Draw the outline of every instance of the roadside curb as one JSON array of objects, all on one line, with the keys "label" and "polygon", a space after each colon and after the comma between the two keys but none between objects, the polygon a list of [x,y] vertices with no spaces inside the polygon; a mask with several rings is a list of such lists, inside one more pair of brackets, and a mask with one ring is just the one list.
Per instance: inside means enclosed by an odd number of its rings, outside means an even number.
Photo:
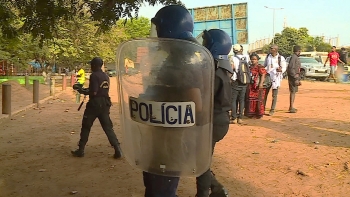
[{"label": "roadside curb", "polygon": [[[15,116],[21,112],[27,111],[36,107],[38,105],[35,103],[28,105],[24,107],[21,109],[15,111],[10,114],[12,115],[5,114],[1,114],[0,119],[0,124],[6,120],[10,118]],[[50,99],[58,97],[58,96],[67,91],[71,89],[67,88],[66,90],[61,91],[57,93],[53,96],[49,96],[44,98],[39,101],[39,104],[41,104],[45,102]]]}]

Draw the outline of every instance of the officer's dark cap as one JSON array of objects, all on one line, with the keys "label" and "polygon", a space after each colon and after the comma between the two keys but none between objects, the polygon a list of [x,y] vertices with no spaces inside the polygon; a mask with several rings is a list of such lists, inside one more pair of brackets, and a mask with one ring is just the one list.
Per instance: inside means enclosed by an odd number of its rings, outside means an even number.
[{"label": "officer's dark cap", "polygon": [[102,67],[103,64],[103,60],[102,59],[98,57],[94,57],[90,62],[91,67],[92,66],[95,66]]}]

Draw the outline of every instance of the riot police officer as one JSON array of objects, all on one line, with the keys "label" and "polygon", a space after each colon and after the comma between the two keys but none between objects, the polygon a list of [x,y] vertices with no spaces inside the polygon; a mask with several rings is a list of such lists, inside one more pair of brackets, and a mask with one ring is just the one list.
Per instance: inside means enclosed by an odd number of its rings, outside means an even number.
[{"label": "riot police officer", "polygon": [[[122,155],[120,147],[119,142],[113,129],[113,124],[109,116],[110,112],[110,108],[112,104],[109,95],[110,81],[108,76],[101,69],[103,62],[101,58],[95,57],[90,61],[92,73],[90,76],[89,85],[89,89],[80,88],[76,90],[80,93],[85,95],[89,95],[89,100],[86,106],[83,117],[79,143],[78,142],[79,149],[70,152],[74,155],[72,156],[80,157],[84,157],[84,151],[86,143],[87,143],[91,128],[96,118],[98,118],[103,129],[108,138],[110,144],[114,147],[115,151],[114,158],[119,159]],[[77,86],[73,87],[77,88]]]},{"label": "riot police officer", "polygon": [[[212,149],[214,153],[215,144],[224,138],[228,131],[230,122],[229,113],[231,106],[232,94],[230,78],[232,76],[233,72],[228,56],[232,46],[231,40],[228,34],[222,30],[218,29],[212,29],[208,31],[206,29],[203,33],[203,44],[211,53],[215,61],[215,67],[214,98],[214,104]],[[197,193],[196,197],[206,197],[209,195],[211,197],[226,197],[228,194],[223,185],[218,182],[209,168],[206,172],[197,178]],[[209,194],[209,188],[211,188],[211,193]]]},{"label": "riot police officer", "polygon": [[[188,11],[184,7],[176,5],[170,5],[162,8],[157,12],[155,16],[151,21],[156,26],[157,34],[158,38],[171,38],[189,40],[196,40],[192,37],[193,27],[193,22],[192,17]],[[175,197],[179,181],[179,177],[165,176],[154,174],[147,172],[143,172],[143,176],[145,188],[145,197],[156,197],[160,196]],[[162,76],[165,78],[170,76]]]},{"label": "riot police officer", "polygon": [[212,115],[214,76],[214,60],[208,50],[197,42],[192,34],[194,26],[192,16],[185,7],[177,5],[170,5],[160,9],[151,21],[156,27],[157,38],[141,39],[126,42],[120,45],[117,53],[118,69],[123,63],[129,53],[136,51],[138,46],[148,50],[147,56],[140,57],[140,66],[135,68],[139,70],[132,78],[119,74],[119,85],[121,96],[121,113],[122,117],[121,124],[125,142],[123,144],[125,157],[130,164],[143,170],[143,177],[145,189],[145,197],[175,197],[180,176],[199,176],[205,172],[210,165],[212,156]]}]

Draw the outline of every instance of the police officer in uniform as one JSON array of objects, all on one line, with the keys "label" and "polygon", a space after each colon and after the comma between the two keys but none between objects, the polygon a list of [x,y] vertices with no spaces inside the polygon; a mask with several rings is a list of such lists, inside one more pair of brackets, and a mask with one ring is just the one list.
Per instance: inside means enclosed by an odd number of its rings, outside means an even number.
[{"label": "police officer in uniform", "polygon": [[[231,82],[230,77],[232,76],[233,72],[228,56],[232,46],[231,40],[228,34],[222,30],[218,29],[211,29],[211,30],[203,32],[203,44],[211,53],[215,61],[215,71],[214,94],[214,110],[212,147],[214,152],[215,144],[224,138],[228,131],[230,122],[229,111],[231,108],[232,96]],[[228,194],[223,185],[218,182],[209,168],[206,172],[197,178],[197,192],[196,197],[227,197]],[[209,188],[212,190],[209,196]]]},{"label": "police officer in uniform", "polygon": [[[161,8],[151,20],[152,24],[151,38],[130,40],[119,45],[117,52],[117,62],[121,111],[121,125],[124,143],[123,153],[129,164],[142,170],[145,189],[145,197],[175,197],[180,177],[188,176],[193,177],[199,176],[208,170],[212,157],[212,136],[213,108],[214,98],[213,94],[215,77],[214,60],[210,52],[195,39],[192,34],[194,27],[193,18],[185,7],[178,5],[172,5]],[[138,72],[131,78],[122,74],[124,62],[130,52],[136,51],[141,47],[148,50],[147,56],[140,57],[140,66],[136,68]]]},{"label": "police officer in uniform", "polygon": [[110,108],[112,104],[109,95],[110,81],[108,76],[101,69],[103,62],[101,58],[95,57],[90,61],[92,73],[90,77],[89,89],[74,87],[78,92],[85,95],[89,95],[89,100],[86,106],[83,117],[81,130],[79,144],[78,142],[79,149],[70,152],[74,155],[72,156],[80,157],[84,157],[84,150],[86,143],[87,143],[91,128],[96,118],[98,118],[102,127],[108,138],[110,144],[114,147],[115,151],[114,158],[121,158],[122,155],[120,147],[119,142],[113,129],[113,125],[109,115],[110,113]]},{"label": "police officer in uniform", "polygon": [[[156,26],[157,34],[158,38],[170,38],[188,40],[192,41],[197,42],[195,38],[192,35],[193,30],[194,26],[192,17],[186,8],[178,5],[171,5],[162,8],[157,12],[154,18],[152,18],[152,23]],[[143,172],[143,177],[145,189],[145,197],[176,197],[176,193],[178,184],[180,178],[175,176],[164,176],[151,173],[147,172]],[[158,80],[165,81],[171,81],[170,79],[175,73],[168,72],[164,72],[158,75]],[[172,53],[167,59],[168,62],[174,61],[181,62],[177,56]],[[172,50],[176,53],[176,48]],[[195,79],[193,83],[196,83]],[[181,50],[180,48],[177,50]]]}]

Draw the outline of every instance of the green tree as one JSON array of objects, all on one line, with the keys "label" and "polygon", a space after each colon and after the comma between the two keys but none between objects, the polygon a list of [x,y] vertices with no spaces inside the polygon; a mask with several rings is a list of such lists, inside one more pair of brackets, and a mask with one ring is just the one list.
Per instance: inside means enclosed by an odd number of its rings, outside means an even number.
[{"label": "green tree", "polygon": [[8,46],[7,42],[8,42],[2,35],[0,32],[0,60],[6,59],[5,60],[10,58],[11,56],[11,55],[7,50],[7,46]]},{"label": "green tree", "polygon": [[318,48],[321,44],[325,43],[323,41],[323,38],[321,37],[309,37],[306,41],[305,45],[304,45],[306,49],[306,51],[317,51],[317,46]]},{"label": "green tree", "polygon": [[140,17],[140,18],[127,21],[124,25],[123,23],[124,23],[123,21],[119,21],[117,25],[117,26],[122,27],[124,26],[125,32],[126,34],[130,36],[131,39],[137,38],[141,38],[146,36],[150,34],[151,26],[151,24],[148,18],[142,17]]},{"label": "green tree", "polygon": [[[300,45],[303,49],[303,51],[324,51],[325,48],[330,48],[328,44],[323,41],[322,37],[313,37],[308,34],[308,29],[304,27],[298,29],[289,27],[286,27],[281,33],[277,33],[274,38],[275,44],[278,45],[279,49],[279,53],[284,56],[290,56],[292,53],[293,46],[298,45]],[[271,44],[263,47],[263,52],[268,53],[269,53],[269,46],[273,43],[269,43]]]},{"label": "green tree", "polygon": [[52,54],[52,59],[54,59],[56,63],[60,64],[65,67],[74,67],[74,65],[82,62],[86,62],[90,59],[90,55],[96,55],[95,51],[97,38],[94,33],[96,30],[95,23],[88,19],[84,18],[75,18],[72,20],[62,20],[57,24],[57,28],[56,33],[53,38],[49,41]]},{"label": "green tree", "polygon": [[43,69],[45,65],[53,65],[55,64],[61,67],[65,67],[74,68],[77,64],[86,63],[94,56],[99,56],[103,58],[106,63],[114,62],[117,48],[120,43],[129,39],[138,37],[139,38],[146,37],[149,35],[150,25],[149,19],[142,17],[128,21],[126,24],[120,24],[112,26],[110,30],[104,33],[98,34],[94,33],[97,31],[96,22],[90,20],[92,19],[86,17],[84,18],[77,18],[68,21],[62,20],[57,24],[57,29],[53,38],[45,40],[40,48],[40,44],[39,39],[33,39],[32,34],[20,34],[17,38],[9,39],[0,36],[0,59],[5,59],[17,66],[24,68],[28,67],[28,62],[34,60],[40,64]]},{"label": "green tree", "polygon": [[18,13],[14,7],[11,1],[0,0],[0,16],[1,20],[0,23],[1,37],[6,37],[12,38],[16,37],[18,35],[16,29],[17,31],[18,27],[15,27],[15,23],[18,18],[19,18]]},{"label": "green tree", "polygon": [[316,47],[316,51],[323,52],[329,52],[330,51],[332,46],[331,45],[331,44],[323,42],[321,43]]},{"label": "green tree", "polygon": [[39,39],[33,39],[30,34],[24,34],[16,38],[10,39],[1,38],[0,47],[0,59],[4,59],[19,67],[20,68],[24,68],[28,67],[28,62],[33,60],[41,64],[42,69],[47,62],[48,52],[47,47],[39,47]]},{"label": "green tree", "polygon": [[[139,9],[145,2],[152,6],[158,3],[166,5],[169,4],[181,4],[181,1],[177,0],[97,0],[15,0],[1,0],[0,5],[0,16],[1,20],[0,25],[3,35],[10,36],[15,36],[17,32],[31,33],[34,38],[40,37],[42,41],[45,39],[51,39],[57,31],[57,24],[59,24],[61,20],[73,20],[76,16],[81,17],[88,17],[97,22],[98,30],[101,32],[108,30],[116,24],[119,19],[130,19],[139,17],[138,16]],[[23,25],[19,28],[14,27],[11,22],[12,21],[19,18],[23,21]],[[16,12],[12,10],[18,10]]]},{"label": "green tree", "polygon": [[292,50],[293,46],[298,45],[299,45],[303,46],[309,36],[308,34],[308,30],[305,28],[295,29],[297,28],[293,28],[287,27],[289,28],[285,28],[281,33],[282,34],[277,34],[275,38],[275,45],[276,43],[279,47],[279,51],[282,55],[287,56],[289,56],[292,52]]},{"label": "green tree", "polygon": [[[149,35],[150,27],[150,22],[147,18],[137,17],[138,10],[138,6],[144,3],[148,3],[151,5],[158,3],[166,4],[181,3],[176,0],[154,0],[134,1],[114,0],[19,0],[15,1],[11,0],[0,0],[0,16],[2,20],[0,22],[0,59],[5,59],[18,66],[24,67],[28,67],[28,62],[34,60],[41,64],[43,69],[45,65],[58,64],[65,67],[72,67],[78,64],[88,62],[94,56],[100,56],[107,62],[114,62],[117,48],[120,43],[129,39],[145,37]],[[128,18],[128,20],[118,20],[122,18]]]},{"label": "green tree", "polygon": [[[83,19],[79,18],[69,21],[62,21],[62,23],[58,25],[58,30],[54,39],[50,40],[51,44],[50,47],[56,56],[56,63],[57,63],[63,66],[72,68],[78,64],[87,62],[95,56],[100,56],[107,63],[115,61],[116,49],[121,42],[137,37],[145,37],[149,35],[150,21],[146,18],[141,17],[128,22],[124,25],[115,25],[111,27],[110,31],[100,34],[95,34],[98,28],[95,21],[92,21],[88,18]],[[55,45],[51,45],[53,41]]]}]

